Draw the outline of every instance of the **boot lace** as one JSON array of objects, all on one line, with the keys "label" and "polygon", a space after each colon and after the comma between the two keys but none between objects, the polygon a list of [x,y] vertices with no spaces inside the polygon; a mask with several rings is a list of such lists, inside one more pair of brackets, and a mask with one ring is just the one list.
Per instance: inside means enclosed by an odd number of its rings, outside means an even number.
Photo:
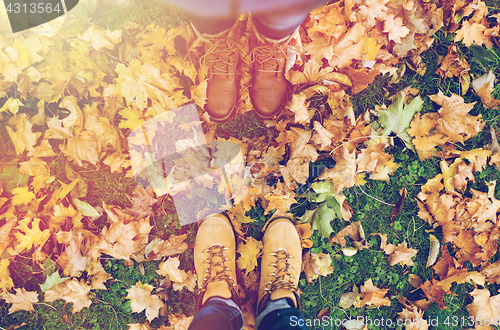
[{"label": "boot lace", "polygon": [[251,59],[252,63],[256,61],[259,65],[258,71],[265,72],[273,73],[277,73],[281,72],[280,66],[284,61],[284,59],[279,57],[282,53],[286,57],[285,47],[277,45],[263,45],[257,47],[252,50],[251,55]]},{"label": "boot lace", "polygon": [[238,48],[235,42],[231,40],[227,39],[217,39],[213,44],[200,59],[200,65],[211,68],[211,73],[219,75],[229,75],[233,74],[229,72],[229,68],[234,65],[238,58],[237,55]]},{"label": "boot lace", "polygon": [[[230,259],[224,257],[224,252],[227,248],[219,244],[215,244],[211,246],[206,250],[202,252],[209,252],[209,256],[205,262],[209,264],[209,268],[204,272],[208,275],[204,279],[203,284],[201,290],[202,292],[206,290],[208,284],[212,282],[225,281],[231,286],[234,287],[236,286],[236,281],[227,272],[231,269],[226,266],[225,262]],[[217,261],[213,260],[216,259]]]},{"label": "boot lace", "polygon": [[275,263],[271,264],[270,265],[275,267],[275,271],[267,276],[270,276],[274,278],[270,281],[269,281],[265,289],[265,292],[271,293],[279,289],[284,289],[291,290],[297,294],[301,293],[300,292],[299,288],[292,282],[293,276],[289,273],[289,269],[293,269],[289,262],[289,258],[295,258],[287,252],[287,251],[283,249],[278,249],[275,253],[271,253],[276,259]]}]

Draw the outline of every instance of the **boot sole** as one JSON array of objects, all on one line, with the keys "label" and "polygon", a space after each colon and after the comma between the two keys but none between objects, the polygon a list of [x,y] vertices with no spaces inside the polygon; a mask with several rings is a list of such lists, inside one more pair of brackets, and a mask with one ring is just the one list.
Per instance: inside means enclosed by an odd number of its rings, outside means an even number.
[{"label": "boot sole", "polygon": [[235,114],[236,106],[233,106],[233,108],[229,113],[228,115],[222,118],[218,118],[211,116],[210,117],[212,121],[219,123],[225,122],[229,120]]}]

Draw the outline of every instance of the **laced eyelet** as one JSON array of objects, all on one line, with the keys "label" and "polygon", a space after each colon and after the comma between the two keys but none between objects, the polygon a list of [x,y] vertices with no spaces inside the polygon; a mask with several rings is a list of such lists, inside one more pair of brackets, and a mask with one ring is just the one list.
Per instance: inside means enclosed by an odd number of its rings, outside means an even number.
[{"label": "laced eyelet", "polygon": [[[294,269],[292,265],[290,265],[289,260],[294,257],[288,253],[285,249],[280,249],[273,253],[268,254],[275,257],[276,261],[268,266],[275,266],[275,271],[267,276],[275,278],[266,284],[265,291],[268,292],[273,292],[279,289],[286,289],[291,290],[297,294],[300,292],[296,284],[291,281],[296,278],[291,274],[289,272],[290,269]],[[278,263],[279,264],[284,265],[284,267],[279,267]]]},{"label": "laced eyelet", "polygon": [[[202,283],[200,291],[206,290],[207,285],[212,282],[225,281],[232,287],[236,286],[236,282],[233,277],[228,274],[231,269],[226,266],[225,262],[231,259],[224,257],[224,251],[229,249],[219,244],[215,244],[211,246],[205,251],[210,254],[205,262],[209,264],[208,269],[204,271],[208,275],[203,278],[203,283]],[[219,257],[219,261],[214,261],[215,257]],[[214,271],[216,275],[211,275]]]}]

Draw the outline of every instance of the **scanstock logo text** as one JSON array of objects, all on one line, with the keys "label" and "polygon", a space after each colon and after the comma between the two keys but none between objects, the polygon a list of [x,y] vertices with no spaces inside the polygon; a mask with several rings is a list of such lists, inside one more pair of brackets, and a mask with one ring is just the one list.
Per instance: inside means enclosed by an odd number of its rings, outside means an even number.
[{"label": "scanstock logo text", "polygon": [[5,11],[7,13],[12,31],[14,33],[29,29],[46,23],[66,14],[78,4],[79,0],[4,0]]}]

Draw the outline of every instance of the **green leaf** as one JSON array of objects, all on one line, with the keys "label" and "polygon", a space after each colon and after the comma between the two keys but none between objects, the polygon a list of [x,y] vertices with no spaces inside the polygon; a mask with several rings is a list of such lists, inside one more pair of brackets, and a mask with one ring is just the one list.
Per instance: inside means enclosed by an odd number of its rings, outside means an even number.
[{"label": "green leaf", "polygon": [[314,214],[311,226],[312,230],[319,230],[319,231],[323,238],[328,238],[333,231],[333,230],[329,222],[335,218],[336,218],[335,211],[327,206],[327,202],[323,202],[318,208]]},{"label": "green leaf", "polygon": [[316,212],[316,209],[312,210],[306,210],[303,215],[299,218],[302,223],[310,222],[311,221],[313,217],[315,212]]},{"label": "green leaf", "polygon": [[72,198],[72,200],[75,205],[80,212],[85,216],[95,217],[99,217],[100,215],[98,211],[93,207],[89,204],[76,198]]},{"label": "green leaf", "polygon": [[314,202],[319,203],[323,202],[329,198],[331,197],[332,193],[321,193],[320,195],[319,193],[313,201]]},{"label": "green leaf", "polygon": [[470,50],[472,54],[472,58],[476,61],[482,65],[485,70],[489,66],[491,62],[495,61],[495,57],[492,51],[481,46],[475,45],[471,45]]},{"label": "green leaf", "polygon": [[51,275],[56,271],[56,263],[53,261],[52,261],[50,257],[44,261],[43,266],[45,269],[43,272],[44,279]]},{"label": "green leaf", "polygon": [[59,272],[56,271],[51,275],[47,277],[45,282],[42,284],[40,284],[40,289],[41,287],[42,292],[44,292],[61,283],[65,281],[71,277],[66,277],[62,278],[60,277]]},{"label": "green leaf", "polygon": [[315,183],[311,184],[311,188],[317,193],[319,194],[324,193],[333,193],[333,184],[331,180],[322,180],[324,181],[314,182]]},{"label": "green leaf", "polygon": [[406,147],[414,151],[415,151],[413,144],[411,142],[411,138],[408,133],[407,130],[414,115],[422,109],[423,102],[422,98],[418,96],[414,98],[405,106],[405,102],[406,94],[403,92],[399,92],[395,101],[389,106],[387,110],[381,110],[378,115],[379,121],[383,128],[381,135],[388,135],[393,132],[405,143]]},{"label": "green leaf", "polygon": [[328,207],[333,209],[339,219],[342,219],[341,212],[341,207],[338,201],[335,196],[332,196],[332,197],[328,199],[327,204]]},{"label": "green leaf", "polygon": [[30,176],[25,174],[24,175],[20,174],[18,167],[14,166],[10,166],[3,169],[0,174],[0,179],[2,182],[2,186],[4,190],[10,193],[15,187],[27,185]]}]

